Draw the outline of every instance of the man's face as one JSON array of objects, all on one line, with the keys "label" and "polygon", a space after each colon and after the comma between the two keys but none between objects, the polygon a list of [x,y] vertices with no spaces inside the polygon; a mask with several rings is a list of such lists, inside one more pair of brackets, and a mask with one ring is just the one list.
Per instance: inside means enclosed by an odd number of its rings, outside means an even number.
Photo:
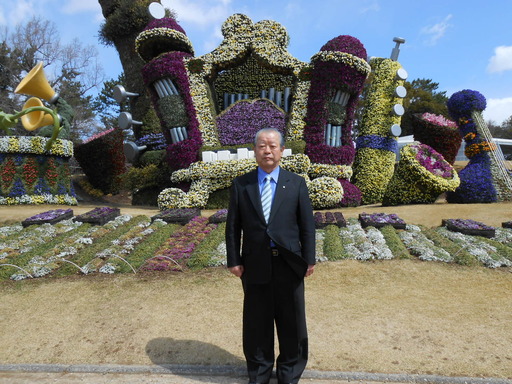
[{"label": "man's face", "polygon": [[258,137],[254,150],[257,163],[261,169],[268,173],[272,171],[278,166],[284,150],[284,147],[281,147],[279,135],[275,132],[269,131],[271,132],[261,132]]}]

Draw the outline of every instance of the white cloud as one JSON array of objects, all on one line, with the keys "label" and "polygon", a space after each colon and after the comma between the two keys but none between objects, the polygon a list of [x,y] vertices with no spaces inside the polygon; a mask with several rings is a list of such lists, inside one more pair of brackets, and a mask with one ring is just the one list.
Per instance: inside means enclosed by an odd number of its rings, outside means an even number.
[{"label": "white cloud", "polygon": [[365,14],[371,12],[379,12],[381,8],[378,2],[374,1],[369,4],[364,6],[360,9],[360,13],[363,14]]},{"label": "white cloud", "polygon": [[0,25],[4,25],[10,27],[16,26],[17,24],[22,23],[29,19],[37,13],[37,3],[32,0],[21,0],[14,2],[8,2],[7,6],[2,6],[2,15],[0,18]]},{"label": "white cloud", "polygon": [[171,9],[176,11],[178,21],[197,25],[206,28],[216,24],[219,29],[221,23],[225,21],[230,14],[231,16],[230,0],[219,0],[213,1],[197,0],[193,1],[185,0],[175,0],[171,2],[167,1],[161,1],[165,5],[169,4]]},{"label": "white cloud", "polygon": [[443,37],[448,29],[451,25],[448,21],[453,17],[450,13],[444,20],[436,24],[422,28],[421,33],[428,36],[426,43],[428,45],[435,45],[439,39]]},{"label": "white cloud", "polygon": [[487,99],[487,106],[483,113],[484,118],[486,121],[491,120],[499,125],[512,116],[512,97],[505,97],[507,98],[495,99]]},{"label": "white cloud", "polygon": [[65,6],[63,6],[62,11],[67,14],[73,14],[80,13],[86,11],[101,11],[101,7],[97,1],[71,0],[65,1]]},{"label": "white cloud", "polygon": [[494,49],[495,54],[490,58],[488,66],[487,71],[491,73],[498,73],[503,72],[508,70],[512,70],[512,46],[499,46]]}]

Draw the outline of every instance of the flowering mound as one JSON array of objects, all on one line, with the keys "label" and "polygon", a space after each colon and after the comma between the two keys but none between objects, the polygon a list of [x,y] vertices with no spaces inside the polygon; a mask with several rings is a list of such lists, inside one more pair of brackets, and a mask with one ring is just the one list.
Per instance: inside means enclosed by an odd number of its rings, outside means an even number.
[{"label": "flowering mound", "polygon": [[366,60],[367,56],[367,52],[365,48],[361,42],[356,38],[352,36],[346,35],[342,35],[332,39],[323,46],[320,50],[323,51],[331,51],[344,52],[358,57],[362,59]]},{"label": "flowering mound", "polygon": [[495,236],[495,228],[473,220],[467,219],[446,219],[448,220],[443,220],[442,224],[448,229],[455,232],[459,232],[468,235],[473,235],[486,237],[491,238]]},{"label": "flowering mound", "polygon": [[51,210],[37,214],[26,219],[22,221],[22,226],[25,227],[32,225],[39,225],[45,223],[54,224],[60,221],[71,218],[73,215],[73,209],[54,209],[56,210]]},{"label": "flowering mound", "polygon": [[442,155],[448,163],[453,165],[462,140],[458,127],[456,123],[443,117],[444,116],[428,113],[424,113],[423,115],[415,115],[413,128],[414,140],[418,141],[431,147]]},{"label": "flowering mound", "polygon": [[382,203],[384,205],[412,204],[433,203],[441,193],[455,190],[459,185],[460,181],[458,175],[450,164],[444,160],[443,156],[428,146],[415,142],[405,146],[400,151],[401,159],[396,170],[387,187]]},{"label": "flowering mound", "polygon": [[375,213],[369,214],[365,212],[359,214],[358,218],[361,223],[361,226],[364,228],[371,226],[379,228],[390,225],[398,229],[405,229],[406,225],[405,221],[396,214]]},{"label": "flowering mound", "polygon": [[450,114],[453,118],[457,120],[461,118],[471,116],[471,112],[475,110],[478,111],[483,111],[486,107],[486,100],[484,96],[477,91],[467,89],[454,93],[447,102],[447,106]]}]

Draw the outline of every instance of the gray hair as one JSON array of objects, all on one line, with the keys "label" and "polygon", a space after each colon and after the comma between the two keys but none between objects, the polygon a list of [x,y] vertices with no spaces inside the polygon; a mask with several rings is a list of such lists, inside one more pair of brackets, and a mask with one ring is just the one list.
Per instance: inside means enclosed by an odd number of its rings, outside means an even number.
[{"label": "gray hair", "polygon": [[285,146],[285,140],[282,134],[278,129],[270,127],[266,128],[263,128],[258,131],[255,136],[254,141],[254,146],[258,145],[257,144],[258,138],[261,133],[268,133],[273,132],[277,134],[279,136],[280,140],[280,146],[283,147]]}]

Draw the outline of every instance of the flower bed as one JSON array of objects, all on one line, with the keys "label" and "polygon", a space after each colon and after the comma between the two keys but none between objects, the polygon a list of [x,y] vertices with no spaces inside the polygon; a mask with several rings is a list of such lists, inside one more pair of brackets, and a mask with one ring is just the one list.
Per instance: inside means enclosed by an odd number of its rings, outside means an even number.
[{"label": "flower bed", "polygon": [[213,223],[218,224],[224,222],[226,222],[227,218],[228,210],[226,209],[221,209],[209,217],[209,223]]},{"label": "flower bed", "polygon": [[73,146],[72,141],[57,139],[47,153],[45,149],[48,139],[40,137],[15,137],[0,137],[0,205],[39,204],[52,204],[77,205],[75,193],[71,179],[69,160],[73,155]]},{"label": "flower bed", "polygon": [[405,229],[406,225],[405,221],[401,219],[398,215],[394,214],[376,213],[369,214],[364,212],[359,215],[359,221],[361,222],[361,226],[364,228],[371,226],[379,228],[390,225],[397,229]]},{"label": "flower bed", "polygon": [[174,232],[166,243],[157,251],[155,256],[149,259],[142,265],[141,270],[150,271],[182,271],[186,265],[194,250],[212,230],[216,228],[217,224],[208,224],[208,218],[198,216],[193,218],[180,230]]},{"label": "flower bed", "polygon": [[25,227],[32,225],[38,225],[46,223],[53,224],[66,219],[70,219],[73,215],[73,209],[57,209],[55,210],[50,210],[30,217],[22,221],[22,226]]},{"label": "flower bed", "polygon": [[319,229],[324,228],[328,225],[335,225],[339,227],[346,227],[347,223],[342,213],[340,212],[315,212],[314,215],[315,224],[315,228]]},{"label": "flower bed", "polygon": [[503,222],[502,225],[503,228],[511,228],[512,230],[512,221],[506,221],[508,222]]},{"label": "flower bed", "polygon": [[85,222],[83,223],[89,223],[93,225],[103,225],[108,222],[114,219],[120,215],[120,209],[116,208],[106,207],[97,207],[92,210],[80,215],[76,216],[73,221]]},{"label": "flower bed", "polygon": [[442,221],[442,225],[448,229],[455,232],[459,232],[467,235],[480,236],[491,238],[495,236],[495,228],[473,220],[465,219],[446,219]]},{"label": "flower bed", "polygon": [[162,220],[168,223],[175,223],[183,225],[187,224],[190,220],[197,216],[200,216],[200,208],[185,208],[181,209],[179,208],[177,209],[171,209],[165,210],[160,213],[156,215],[152,216],[151,221],[158,219]]}]

